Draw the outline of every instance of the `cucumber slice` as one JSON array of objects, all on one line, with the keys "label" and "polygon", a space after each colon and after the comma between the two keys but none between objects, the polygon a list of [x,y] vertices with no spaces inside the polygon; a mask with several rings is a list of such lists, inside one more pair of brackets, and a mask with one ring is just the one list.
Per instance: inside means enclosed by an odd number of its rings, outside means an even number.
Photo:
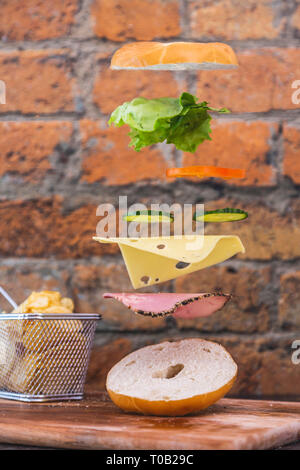
[{"label": "cucumber slice", "polygon": [[228,208],[221,209],[210,211],[205,211],[204,214],[200,214],[194,213],[193,220],[199,221],[210,222],[229,222],[242,220],[248,217],[248,213],[240,209]]},{"label": "cucumber slice", "polygon": [[134,213],[129,213],[123,216],[123,220],[130,222],[150,223],[159,222],[173,222],[174,220],[174,216],[169,213],[168,213],[161,211],[141,210],[143,211],[137,211]]}]

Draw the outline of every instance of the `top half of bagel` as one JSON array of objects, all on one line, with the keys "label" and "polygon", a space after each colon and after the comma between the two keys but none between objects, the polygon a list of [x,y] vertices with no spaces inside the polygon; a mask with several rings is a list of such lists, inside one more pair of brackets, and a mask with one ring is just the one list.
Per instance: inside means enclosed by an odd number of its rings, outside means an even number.
[{"label": "top half of bagel", "polygon": [[150,70],[207,70],[230,69],[237,67],[238,63],[236,56],[233,50],[229,45],[222,43],[204,43],[182,42],[163,43],[157,42],[137,42],[127,44],[123,46],[114,53],[111,62],[111,69],[130,69],[135,70],[139,69]]}]

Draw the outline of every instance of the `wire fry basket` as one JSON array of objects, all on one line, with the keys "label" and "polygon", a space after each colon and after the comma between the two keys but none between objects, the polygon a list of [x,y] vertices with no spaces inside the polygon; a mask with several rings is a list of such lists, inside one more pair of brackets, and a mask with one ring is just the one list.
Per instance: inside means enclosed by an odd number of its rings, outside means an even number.
[{"label": "wire fry basket", "polygon": [[101,316],[97,314],[0,314],[0,397],[23,401],[48,401],[78,399],[82,399],[85,380],[97,321]]}]

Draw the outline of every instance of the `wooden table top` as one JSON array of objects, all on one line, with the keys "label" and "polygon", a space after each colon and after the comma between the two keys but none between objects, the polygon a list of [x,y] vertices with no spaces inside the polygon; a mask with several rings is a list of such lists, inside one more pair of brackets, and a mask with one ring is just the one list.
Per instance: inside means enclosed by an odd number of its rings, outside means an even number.
[{"label": "wooden table top", "polygon": [[81,401],[42,403],[27,403],[5,400],[0,400],[0,441],[4,447],[8,445],[19,446],[81,449],[128,449],[132,450],[149,449],[175,450],[184,449],[264,449],[275,448],[300,440],[300,403],[257,400],[248,400],[224,398],[214,405],[196,415],[181,417],[156,417],[127,414],[117,409],[104,392],[91,394]]}]

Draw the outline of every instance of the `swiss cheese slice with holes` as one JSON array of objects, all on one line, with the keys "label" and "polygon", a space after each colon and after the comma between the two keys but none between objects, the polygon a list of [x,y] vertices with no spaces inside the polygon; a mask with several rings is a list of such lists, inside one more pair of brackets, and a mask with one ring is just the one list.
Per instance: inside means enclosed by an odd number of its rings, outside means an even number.
[{"label": "swiss cheese slice with holes", "polygon": [[226,235],[222,236],[212,235],[207,236],[199,235],[190,236],[173,237],[125,238],[116,238],[92,237],[97,241],[101,243],[118,243],[120,249],[127,268],[130,279],[134,288],[139,288],[159,283],[176,278],[181,276],[222,262],[230,258],[240,252],[245,252],[244,246],[238,236],[230,235]]}]

